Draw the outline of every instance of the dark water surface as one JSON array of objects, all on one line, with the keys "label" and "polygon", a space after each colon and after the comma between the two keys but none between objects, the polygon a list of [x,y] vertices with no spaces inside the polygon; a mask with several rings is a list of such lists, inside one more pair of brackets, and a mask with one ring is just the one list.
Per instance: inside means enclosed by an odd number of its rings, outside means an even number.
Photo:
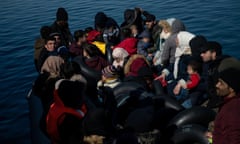
[{"label": "dark water surface", "polygon": [[197,0],[193,1],[187,0],[155,0],[145,0],[141,2],[138,0],[125,0],[117,1],[113,0],[99,1],[91,0],[79,1],[70,1],[58,0],[50,1],[44,0],[40,1],[28,0],[2,0],[0,3],[0,87],[0,144],[10,143],[27,144],[31,143],[30,137],[29,114],[29,109],[26,96],[37,74],[34,67],[33,60],[33,45],[35,40],[39,35],[40,26],[52,24],[55,19],[56,11],[58,7],[65,7],[69,15],[69,23],[72,34],[76,30],[85,28],[89,26],[93,26],[94,15],[99,11],[105,12],[108,16],[112,17],[120,24],[123,19],[123,13],[126,8],[140,7],[156,15],[157,19],[164,19],[172,17],[178,18],[183,21],[190,32],[203,35],[209,40],[215,40],[221,43],[225,53],[239,58],[240,50],[239,46],[240,36],[240,11],[240,0],[214,0],[210,1],[204,0]]}]

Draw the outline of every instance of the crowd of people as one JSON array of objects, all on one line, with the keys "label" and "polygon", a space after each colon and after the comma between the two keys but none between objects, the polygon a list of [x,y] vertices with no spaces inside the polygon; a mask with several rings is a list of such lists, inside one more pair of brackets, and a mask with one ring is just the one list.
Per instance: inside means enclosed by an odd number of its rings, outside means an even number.
[{"label": "crowd of people", "polygon": [[[40,126],[45,135],[54,143],[64,144],[81,143],[91,144],[100,143],[133,144],[144,143],[139,134],[157,130],[159,138],[155,140],[145,139],[145,143],[159,143],[167,139],[163,133],[168,120],[174,117],[176,112],[166,114],[170,110],[153,100],[157,97],[166,96],[177,102],[184,109],[189,109],[196,106],[201,106],[213,109],[219,108],[213,131],[206,133],[206,137],[213,139],[213,144],[228,143],[234,144],[240,143],[240,111],[237,107],[240,103],[239,95],[240,89],[240,63],[238,59],[223,54],[221,44],[216,41],[209,41],[206,37],[189,32],[181,20],[174,18],[156,20],[155,16],[140,8],[126,9],[123,14],[124,20],[120,25],[112,18],[101,12],[96,13],[94,20],[94,26],[90,26],[82,30],[77,30],[72,34],[68,24],[68,12],[62,7],[57,9],[55,22],[50,26],[42,26],[40,30],[41,37],[35,41],[34,50],[34,60],[36,69],[39,74],[35,82],[33,89],[34,94],[40,98],[43,108],[43,112]],[[131,87],[138,87],[127,94],[128,89],[122,89],[123,93],[129,96],[125,104],[120,104],[116,90],[129,83]],[[157,81],[158,85],[153,84]]]}]

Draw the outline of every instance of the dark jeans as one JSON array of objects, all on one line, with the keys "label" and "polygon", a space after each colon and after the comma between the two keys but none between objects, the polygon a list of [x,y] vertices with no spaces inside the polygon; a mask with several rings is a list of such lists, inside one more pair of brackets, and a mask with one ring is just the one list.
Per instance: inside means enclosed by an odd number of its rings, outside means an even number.
[{"label": "dark jeans", "polygon": [[188,90],[183,88],[181,88],[180,92],[176,97],[176,98],[178,101],[182,101],[186,99],[188,96]]}]

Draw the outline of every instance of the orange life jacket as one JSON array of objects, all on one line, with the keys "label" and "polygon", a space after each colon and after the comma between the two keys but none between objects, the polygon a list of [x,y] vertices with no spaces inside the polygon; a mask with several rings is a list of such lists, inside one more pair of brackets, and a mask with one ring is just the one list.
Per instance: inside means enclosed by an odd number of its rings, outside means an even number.
[{"label": "orange life jacket", "polygon": [[54,102],[51,106],[48,113],[46,121],[47,125],[47,131],[50,137],[52,142],[59,142],[60,140],[60,138],[58,130],[58,126],[64,121],[66,114],[70,114],[76,117],[81,120],[85,115],[87,111],[86,106],[84,103],[81,108],[79,110],[64,106],[64,105],[60,98],[59,98],[57,90],[55,90],[54,93]]}]

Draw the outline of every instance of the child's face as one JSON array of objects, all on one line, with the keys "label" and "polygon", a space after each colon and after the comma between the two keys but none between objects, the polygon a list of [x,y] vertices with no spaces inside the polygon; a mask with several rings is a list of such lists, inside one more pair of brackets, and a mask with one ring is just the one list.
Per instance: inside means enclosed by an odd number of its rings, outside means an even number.
[{"label": "child's face", "polygon": [[138,33],[137,27],[134,25],[131,27],[131,31],[133,35],[137,35]]},{"label": "child's face", "polygon": [[196,72],[192,69],[192,66],[188,65],[187,68],[187,72],[188,74],[192,74]]},{"label": "child's face", "polygon": [[150,42],[150,39],[146,37],[143,37],[142,40],[145,44],[146,43]]}]

